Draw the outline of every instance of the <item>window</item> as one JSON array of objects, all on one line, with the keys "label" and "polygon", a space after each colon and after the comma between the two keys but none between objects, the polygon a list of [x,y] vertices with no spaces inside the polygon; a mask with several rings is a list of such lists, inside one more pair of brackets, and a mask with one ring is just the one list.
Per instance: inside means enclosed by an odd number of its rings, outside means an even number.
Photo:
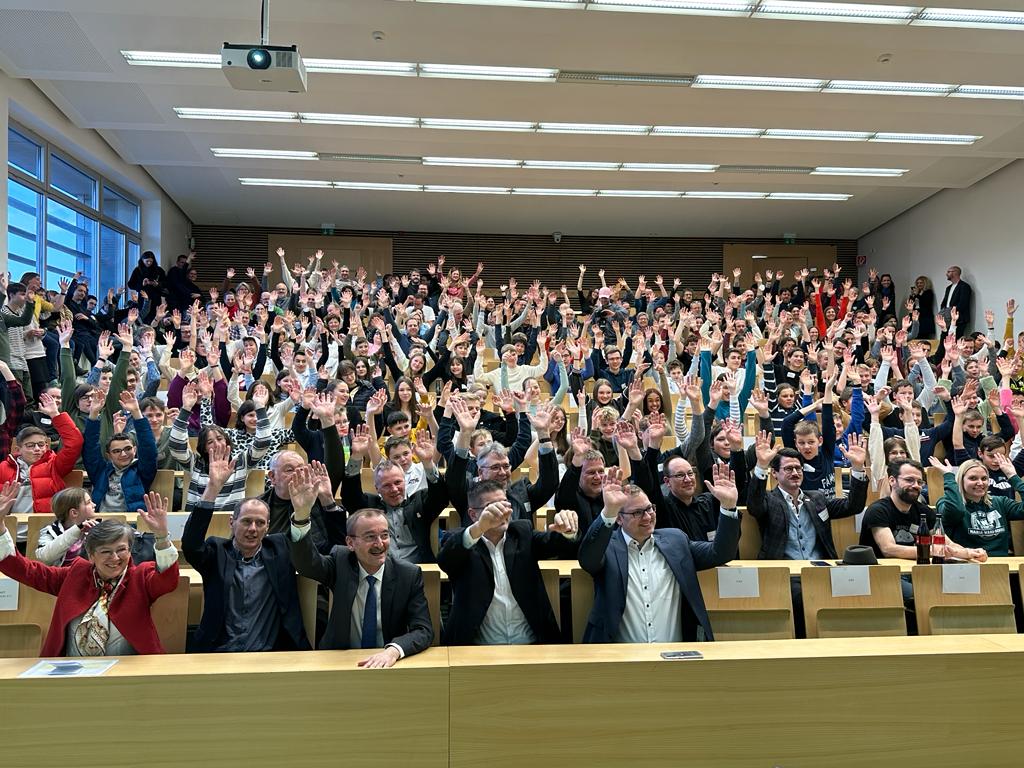
[{"label": "window", "polygon": [[83,204],[92,208],[97,208],[97,181],[85,173],[56,155],[50,154],[50,186]]},{"label": "window", "polygon": [[138,231],[140,222],[140,209],[139,205],[131,201],[104,182],[103,188],[102,207],[103,215],[120,223],[132,230]]},{"label": "window", "polygon": [[102,225],[100,229],[99,270],[99,279],[94,292],[101,301],[111,287],[115,290],[126,286],[125,272],[125,244],[126,238],[124,234],[106,225]]},{"label": "window", "polygon": [[26,136],[9,127],[8,132],[8,164],[37,179],[41,179],[43,174],[42,164],[43,152],[42,146]]},{"label": "window", "polygon": [[25,271],[36,271],[39,248],[43,240],[43,230],[44,222],[42,214],[43,199],[42,195],[23,185],[8,179],[8,269],[16,280]]},{"label": "window", "polygon": [[129,260],[134,266],[141,250],[139,239],[140,203],[27,129],[12,123],[8,130],[8,267],[15,279],[27,271],[39,271],[47,288],[56,289],[61,278],[71,279],[78,271],[88,280],[91,294],[105,295],[107,289],[124,287]]},{"label": "window", "polygon": [[92,263],[95,246],[97,225],[96,221],[50,198],[47,202],[47,233],[45,266],[42,274],[44,283],[48,287],[56,285],[60,278],[71,279],[75,273],[81,271],[87,276],[92,274]]}]

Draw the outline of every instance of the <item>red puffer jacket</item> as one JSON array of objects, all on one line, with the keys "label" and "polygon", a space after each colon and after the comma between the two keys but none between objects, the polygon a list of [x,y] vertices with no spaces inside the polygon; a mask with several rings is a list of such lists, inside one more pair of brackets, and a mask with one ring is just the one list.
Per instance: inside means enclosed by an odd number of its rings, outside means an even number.
[{"label": "red puffer jacket", "polygon": [[[33,512],[51,514],[51,501],[54,494],[65,488],[64,477],[73,469],[81,453],[84,441],[83,436],[70,416],[65,413],[59,413],[52,421],[53,426],[61,436],[62,448],[57,453],[49,449],[39,461],[30,467],[29,473],[33,502]],[[13,455],[9,455],[0,465],[0,485],[7,482],[18,481],[18,464]]]}]

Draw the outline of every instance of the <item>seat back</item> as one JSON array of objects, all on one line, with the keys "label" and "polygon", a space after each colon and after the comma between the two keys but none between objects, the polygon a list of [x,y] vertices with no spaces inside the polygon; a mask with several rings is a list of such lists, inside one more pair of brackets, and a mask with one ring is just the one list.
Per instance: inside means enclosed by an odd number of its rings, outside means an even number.
[{"label": "seat back", "polygon": [[548,568],[541,568],[541,574],[546,592],[554,614],[556,622],[560,629],[562,624],[561,617],[560,588],[560,582],[559,573],[556,569]]},{"label": "seat back", "polygon": [[257,497],[262,495],[266,489],[266,471],[261,469],[254,469],[247,473],[245,491],[247,497]]},{"label": "seat back", "polygon": [[583,636],[593,604],[594,596],[594,586],[592,576],[581,567],[574,567],[571,571],[570,580],[572,612],[572,626],[573,642],[578,643],[582,642]]},{"label": "seat back", "polygon": [[720,592],[719,572],[737,571],[736,568],[725,567],[701,571],[697,574],[704,600],[716,641],[776,639],[793,639],[794,627],[790,572],[788,567],[761,567],[753,568],[757,573],[758,588],[756,597],[723,597]]},{"label": "seat back", "polygon": [[79,488],[83,487],[84,475],[83,470],[74,469],[64,476],[63,480],[66,487],[75,487]]},{"label": "seat back", "polygon": [[1010,520],[1010,527],[1012,546],[1014,556],[1020,557],[1024,557],[1024,520]]},{"label": "seat back", "polygon": [[190,580],[187,575],[180,575],[176,589],[155,601],[151,607],[151,615],[165,652],[169,654],[184,654],[185,648],[188,619]]},{"label": "seat back", "polygon": [[441,637],[440,594],[441,572],[439,567],[435,564],[420,564],[424,583],[424,591],[434,632],[433,646],[440,645]]},{"label": "seat back", "polygon": [[1005,563],[984,563],[970,566],[980,569],[979,592],[975,594],[959,594],[945,591],[943,571],[951,566],[939,565],[915,565],[912,572],[915,607],[919,634],[974,634],[1017,633],[1009,582],[1009,566]]},{"label": "seat back", "polygon": [[842,556],[848,546],[855,545],[859,543],[859,533],[856,529],[856,518],[853,516],[831,520],[831,530],[836,550],[840,557]]},{"label": "seat back", "polygon": [[905,613],[900,582],[900,567],[895,565],[856,566],[868,569],[871,594],[859,596],[833,596],[831,568],[810,566],[801,569],[801,584],[806,633],[808,638],[831,637],[898,636],[907,634]]},{"label": "seat back", "polygon": [[762,544],[762,537],[758,521],[744,509],[740,507],[741,517],[741,532],[739,544],[739,559],[746,560],[757,560]]},{"label": "seat back", "polygon": [[168,469],[158,469],[156,475],[149,489],[152,492],[158,493],[162,497],[168,500],[168,504],[173,504],[175,480],[176,474],[174,470]]},{"label": "seat back", "polygon": [[0,626],[0,658],[25,658],[38,656],[42,640],[42,628],[35,624],[8,624]]}]

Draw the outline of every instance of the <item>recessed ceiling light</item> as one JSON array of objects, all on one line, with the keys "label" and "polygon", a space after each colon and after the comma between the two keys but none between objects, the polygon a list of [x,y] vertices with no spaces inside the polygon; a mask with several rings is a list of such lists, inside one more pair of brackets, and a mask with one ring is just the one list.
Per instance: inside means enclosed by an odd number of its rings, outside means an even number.
[{"label": "recessed ceiling light", "polygon": [[318,153],[311,151],[284,150],[247,149],[241,148],[211,148],[212,153],[218,158],[267,159],[310,160],[318,160]]},{"label": "recessed ceiling light", "polygon": [[816,201],[847,201],[852,195],[846,194],[824,193],[798,193],[777,192],[768,194],[767,199],[772,200]]},{"label": "recessed ceiling light", "polygon": [[538,126],[538,132],[545,133],[557,133],[610,134],[645,134],[651,132],[651,126],[615,124],[550,122],[541,122]]},{"label": "recessed ceiling light", "polygon": [[815,168],[811,171],[811,175],[846,176],[883,177],[899,177],[909,172],[908,169],[886,168],[854,167],[834,167],[820,166]]},{"label": "recessed ceiling light", "polygon": [[615,190],[600,190],[597,196],[616,197],[655,198],[675,198],[682,197],[684,193],[679,191],[663,190],[637,190],[617,189]]},{"label": "recessed ceiling light", "polygon": [[145,66],[195,68],[222,69],[221,55],[215,54],[176,52],[140,51],[128,51],[122,50],[121,53],[127,63],[136,66]]},{"label": "recessed ceiling light", "polygon": [[463,186],[453,185],[424,185],[424,191],[429,192],[468,194],[510,194],[511,189],[506,187]]},{"label": "recessed ceiling light", "polygon": [[422,165],[433,166],[474,167],[494,168],[499,167],[521,167],[524,161],[512,159],[500,159],[457,157],[422,157]]},{"label": "recessed ceiling light", "polygon": [[319,58],[302,58],[308,73],[338,74],[398,76],[415,77],[417,73],[416,63],[377,61],[333,59]]},{"label": "recessed ceiling light", "polygon": [[558,70],[547,68],[504,67],[470,65],[420,64],[418,68],[420,76],[459,79],[549,82],[555,82]]},{"label": "recessed ceiling light", "polygon": [[463,119],[442,118],[422,118],[420,122],[423,128],[454,130],[495,131],[527,132],[535,129],[535,124],[530,122],[512,121]]},{"label": "recessed ceiling light", "polygon": [[294,112],[286,112],[236,109],[200,108],[189,108],[175,107],[174,110],[178,117],[184,119],[197,119],[266,122],[299,122],[299,115]]},{"label": "recessed ceiling light", "polygon": [[323,180],[295,179],[253,178],[244,177],[238,179],[242,185],[251,186],[294,187],[311,188],[332,188],[334,182]]}]

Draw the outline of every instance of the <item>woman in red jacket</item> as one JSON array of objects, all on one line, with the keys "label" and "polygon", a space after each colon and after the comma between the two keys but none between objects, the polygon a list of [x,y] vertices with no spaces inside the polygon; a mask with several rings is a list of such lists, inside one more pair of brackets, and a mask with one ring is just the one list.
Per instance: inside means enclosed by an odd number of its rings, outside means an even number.
[{"label": "woman in red jacket", "polygon": [[48,632],[42,647],[42,656],[105,656],[164,653],[151,613],[151,606],[160,597],[175,590],[179,579],[177,555],[167,530],[167,501],[154,492],[145,496],[146,509],[137,511],[156,534],[156,561],[134,565],[131,558],[132,527],[108,519],[93,527],[84,541],[88,559],[77,558],[70,566],[56,567],[27,559],[18,552],[2,520],[18,497],[19,486],[8,482],[0,490],[0,572],[34,589],[51,594],[57,598]]}]

